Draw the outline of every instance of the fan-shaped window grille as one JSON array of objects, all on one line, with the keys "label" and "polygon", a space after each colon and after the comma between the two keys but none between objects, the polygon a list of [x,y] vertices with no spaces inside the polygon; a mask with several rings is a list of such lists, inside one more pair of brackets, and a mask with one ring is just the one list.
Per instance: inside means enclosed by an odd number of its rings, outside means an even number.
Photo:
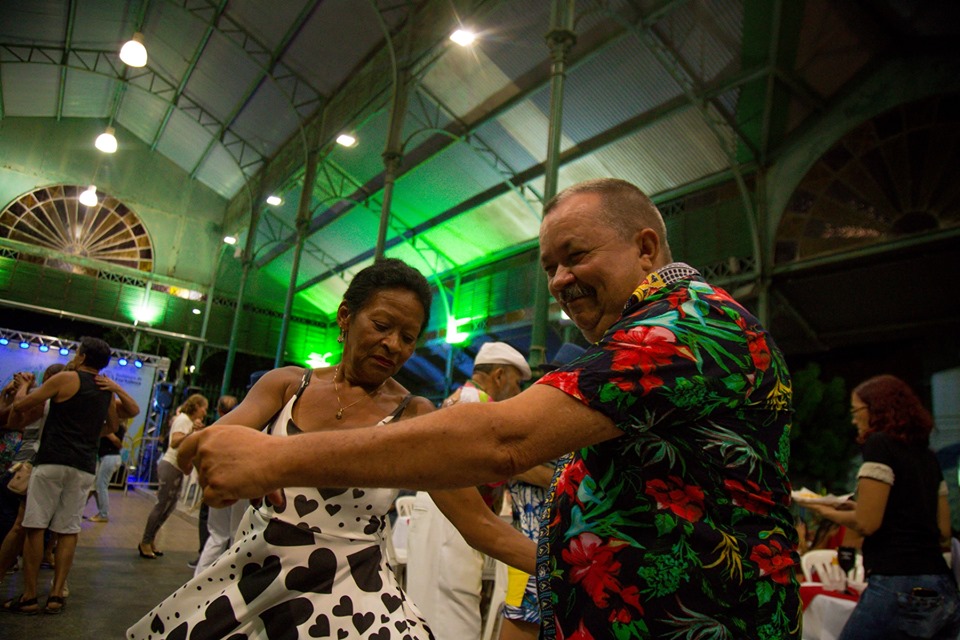
[{"label": "fan-shaped window grille", "polygon": [[777,233],[776,263],[784,263],[891,240],[909,235],[945,229],[960,225],[960,184],[956,172],[956,159],[960,153],[960,96],[951,93],[901,105],[861,125],[847,134],[819,159],[801,181],[785,211]]},{"label": "fan-shaped window grille", "polygon": [[86,257],[108,263],[150,272],[153,266],[153,253],[151,241],[140,218],[124,204],[111,196],[98,193],[99,203],[88,208],[77,200],[84,188],[73,185],[58,185],[38,189],[22,196],[8,206],[0,215],[0,237],[31,244],[62,252],[67,255]]}]

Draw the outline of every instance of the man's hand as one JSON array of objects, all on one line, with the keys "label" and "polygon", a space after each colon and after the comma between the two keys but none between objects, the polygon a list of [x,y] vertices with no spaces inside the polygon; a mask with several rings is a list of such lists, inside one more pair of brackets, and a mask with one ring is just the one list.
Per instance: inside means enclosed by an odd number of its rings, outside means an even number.
[{"label": "man's hand", "polygon": [[95,382],[101,390],[107,390],[116,393],[122,389],[118,383],[107,376],[101,375],[95,375]]},{"label": "man's hand", "polygon": [[193,433],[185,438],[178,447],[178,465],[186,474],[196,467],[200,484],[204,487],[204,500],[209,506],[218,507],[228,506],[242,499],[255,499],[267,496],[274,505],[282,505],[283,498],[279,483],[276,479],[283,463],[282,456],[277,454],[282,444],[281,440],[255,430],[237,425],[215,425]]}]

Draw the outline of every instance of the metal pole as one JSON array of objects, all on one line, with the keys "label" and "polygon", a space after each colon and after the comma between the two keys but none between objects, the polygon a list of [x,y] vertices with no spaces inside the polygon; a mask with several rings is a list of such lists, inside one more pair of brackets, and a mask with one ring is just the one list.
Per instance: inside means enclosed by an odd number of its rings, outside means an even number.
[{"label": "metal pole", "polygon": [[382,155],[385,168],[381,215],[375,249],[375,262],[384,258],[387,231],[391,213],[392,195],[396,178],[402,161],[403,147],[402,140],[404,119],[406,114],[408,98],[409,76],[407,65],[411,43],[415,36],[415,22],[405,32],[404,52],[401,60],[394,60],[394,85],[387,142],[385,149]]},{"label": "metal pole", "polygon": [[185,342],[183,346],[180,363],[178,369],[177,375],[175,383],[178,387],[181,382],[182,382],[183,378],[183,373],[186,367],[186,363],[188,359],[191,343]]},{"label": "metal pole", "polygon": [[[754,244],[758,248],[757,261],[757,271],[758,275],[757,284],[757,312],[758,318],[763,326],[769,327],[770,320],[772,272],[773,268],[772,259],[771,240],[774,236],[775,230],[768,229],[769,220],[766,187],[766,173],[765,169],[760,169],[756,176],[756,202],[757,224],[756,232],[759,236],[759,241]],[[748,210],[747,215],[751,215]]]},{"label": "metal pole", "polygon": [[[551,56],[551,78],[550,113],[548,133],[548,144],[545,162],[545,181],[543,197],[545,203],[556,194],[557,188],[562,130],[562,113],[566,60],[570,50],[576,42],[576,35],[573,30],[575,0],[555,0],[551,10],[551,28],[546,37]],[[545,273],[536,268],[535,276],[534,311],[529,359],[532,368],[546,362],[546,341],[548,321],[549,295]],[[539,265],[539,251],[536,264]]]},{"label": "metal pole", "polygon": [[242,272],[238,290],[236,306],[221,386],[221,395],[226,395],[229,391],[238,340],[244,295],[247,281],[252,264],[256,240],[257,229],[263,200],[263,183],[257,188],[255,200],[251,204],[251,219],[242,259]]},{"label": "metal pole", "polygon": [[285,352],[285,347],[295,294],[300,263],[305,241],[307,236],[310,217],[313,191],[317,170],[318,150],[314,149],[307,154],[307,162],[304,175],[304,182],[300,197],[295,225],[297,236],[294,252],[289,285],[286,295],[283,315],[274,363],[275,368],[282,366]]},{"label": "metal pole", "polygon": [[229,391],[235,357],[242,311],[244,292],[250,268],[250,262],[244,259],[241,277],[238,290],[236,306],[232,325],[230,338],[221,386],[220,395],[227,395]]},{"label": "metal pole", "polygon": [[452,376],[454,352],[456,347],[452,344],[448,344],[448,351],[446,359],[445,368],[444,389],[443,398],[445,399],[449,397],[452,384]]},{"label": "metal pole", "polygon": [[[211,314],[216,284],[218,277],[220,261],[225,251],[224,247],[229,246],[224,243],[218,250],[215,259],[211,281],[208,291],[202,323],[201,332],[201,338],[205,340]],[[191,384],[195,385],[202,368],[202,361],[204,349],[204,343],[200,343],[197,349],[196,358],[196,365],[193,373],[191,376]]]}]

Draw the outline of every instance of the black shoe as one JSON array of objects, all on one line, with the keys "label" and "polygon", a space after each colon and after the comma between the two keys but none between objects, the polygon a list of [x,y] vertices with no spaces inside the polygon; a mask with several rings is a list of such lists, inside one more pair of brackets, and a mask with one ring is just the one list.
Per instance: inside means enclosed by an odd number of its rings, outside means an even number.
[{"label": "black shoe", "polygon": [[197,566],[199,561],[199,557],[193,560],[187,562],[188,567],[191,568],[195,569]]}]

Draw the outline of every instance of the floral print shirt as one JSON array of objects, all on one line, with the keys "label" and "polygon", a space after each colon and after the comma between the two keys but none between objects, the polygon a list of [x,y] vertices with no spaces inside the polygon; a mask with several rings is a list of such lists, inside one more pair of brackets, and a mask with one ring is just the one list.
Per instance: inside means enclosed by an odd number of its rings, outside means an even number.
[{"label": "floral print shirt", "polygon": [[541,638],[592,639],[798,639],[801,613],[796,569],[799,565],[796,534],[790,512],[787,467],[791,413],[791,382],[781,353],[756,318],[721,289],[708,285],[693,268],[676,263],[649,275],[635,291],[618,322],[577,360],[539,379],[609,417],[624,432],[622,437],[578,450],[565,458],[555,477],[547,513],[542,520],[538,553],[538,585],[542,617]]}]

